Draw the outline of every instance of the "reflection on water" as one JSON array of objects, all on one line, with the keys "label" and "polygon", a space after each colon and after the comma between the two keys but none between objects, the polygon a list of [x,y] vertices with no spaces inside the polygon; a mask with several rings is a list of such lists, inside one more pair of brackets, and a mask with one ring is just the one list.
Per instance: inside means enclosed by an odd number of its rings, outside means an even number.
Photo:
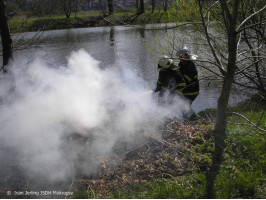
[{"label": "reflection on water", "polygon": [[[19,57],[20,56],[29,58],[40,57],[53,66],[62,65],[66,63],[66,58],[70,55],[72,51],[76,51],[82,48],[84,49],[96,59],[101,61],[100,66],[102,68],[107,68],[111,67],[116,68],[130,68],[145,80],[150,89],[154,89],[157,79],[158,74],[157,67],[157,61],[162,55],[152,52],[155,54],[152,58],[151,53],[147,48],[144,41],[154,42],[151,38],[151,31],[147,29],[143,26],[139,28],[117,26],[113,27],[108,27],[86,28],[72,29],[48,31],[43,34],[47,38],[36,48],[31,48],[15,52],[15,56]],[[201,84],[200,94],[192,105],[196,112],[207,108],[216,107],[216,104],[220,89],[216,86],[214,87],[210,86],[202,81]],[[231,104],[242,99],[235,91],[231,96]],[[167,30],[158,30],[155,34],[162,38],[167,34]],[[195,36],[186,39],[188,43],[192,43],[196,41]],[[186,31],[182,28],[179,32],[175,32],[175,37],[181,37],[180,32]],[[24,38],[31,38],[35,33],[28,33],[27,35],[23,35]]]},{"label": "reflection on water", "polygon": [[144,24],[143,26],[138,29],[137,29],[142,39],[145,39],[146,28]]},{"label": "reflection on water", "polygon": [[109,34],[110,38],[109,36],[110,45],[113,46],[115,43],[115,36],[114,38],[115,34],[113,25],[110,29]]}]

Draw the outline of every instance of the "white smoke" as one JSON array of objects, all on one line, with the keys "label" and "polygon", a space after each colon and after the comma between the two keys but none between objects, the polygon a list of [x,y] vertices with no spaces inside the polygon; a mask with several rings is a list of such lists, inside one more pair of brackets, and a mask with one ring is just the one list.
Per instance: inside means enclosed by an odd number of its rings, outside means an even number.
[{"label": "white smoke", "polygon": [[[98,157],[105,156],[111,153],[118,140],[131,142],[139,135],[145,133],[156,134],[156,125],[161,122],[167,117],[181,116],[182,112],[189,108],[188,104],[179,98],[171,108],[159,107],[155,96],[146,91],[151,90],[143,80],[130,70],[99,69],[99,63],[83,50],[71,54],[67,66],[50,67],[38,58],[30,64],[19,67],[20,62],[15,60],[9,68],[10,72],[6,75],[1,77],[0,92],[0,145],[14,149],[18,155],[18,164],[28,173],[40,175],[51,180],[60,180],[72,175],[73,161],[75,166],[79,166],[83,173],[91,174],[95,172],[98,166]],[[91,139],[82,141],[66,140],[67,136],[78,134]],[[80,154],[82,154],[82,161],[78,161]]]}]

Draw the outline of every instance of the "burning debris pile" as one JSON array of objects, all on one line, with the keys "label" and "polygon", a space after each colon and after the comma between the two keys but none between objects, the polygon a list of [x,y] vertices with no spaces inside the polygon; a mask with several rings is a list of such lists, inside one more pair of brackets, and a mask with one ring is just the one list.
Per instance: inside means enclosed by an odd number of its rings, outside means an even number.
[{"label": "burning debris pile", "polygon": [[206,125],[210,123],[203,119],[196,122],[182,122],[174,120],[168,120],[162,128],[162,138],[145,135],[145,142],[139,146],[132,149],[120,155],[116,155],[113,159],[101,160],[101,171],[97,176],[91,177],[78,177],[73,180],[70,190],[74,191],[78,189],[83,188],[94,195],[101,198],[110,195],[113,190],[118,189],[122,189],[126,192],[133,184],[142,184],[162,178],[171,178],[189,173],[199,170],[199,167],[192,162],[191,157],[191,150],[193,146],[209,139],[212,132]]}]

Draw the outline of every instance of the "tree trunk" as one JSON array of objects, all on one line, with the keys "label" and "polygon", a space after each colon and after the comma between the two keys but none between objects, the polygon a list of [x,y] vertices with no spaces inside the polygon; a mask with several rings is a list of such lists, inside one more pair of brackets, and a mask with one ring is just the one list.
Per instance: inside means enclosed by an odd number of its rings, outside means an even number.
[{"label": "tree trunk", "polygon": [[235,32],[235,24],[231,23],[231,28],[228,34],[228,55],[227,74],[224,79],[221,94],[218,100],[216,120],[214,131],[215,149],[214,151],[212,165],[208,173],[206,178],[207,182],[207,198],[215,199],[214,189],[213,191],[214,186],[214,182],[219,171],[223,158],[223,154],[225,147],[226,132],[227,120],[227,108],[231,90],[234,79],[234,75],[236,70],[236,66],[237,44],[237,36]]},{"label": "tree trunk", "polygon": [[225,141],[226,137],[227,115],[226,113],[231,90],[234,79],[236,69],[237,47],[237,35],[236,28],[239,4],[240,0],[235,0],[231,3],[233,4],[232,13],[230,13],[229,8],[225,0],[220,0],[221,7],[224,13],[223,12],[224,23],[226,27],[227,34],[228,40],[227,39],[228,53],[227,71],[223,83],[221,94],[218,100],[216,120],[214,131],[215,148],[213,156],[212,165],[209,170],[206,177],[207,182],[206,195],[205,197],[215,199],[214,186],[215,179],[219,171],[223,158],[223,153],[226,145]]},{"label": "tree trunk", "polygon": [[9,30],[7,22],[7,18],[5,10],[6,9],[6,5],[4,1],[5,0],[0,0],[0,27],[2,44],[3,52],[3,68],[2,68],[5,73],[6,71],[5,66],[7,65],[10,59],[12,59],[13,55],[12,45],[12,41]]},{"label": "tree trunk", "polygon": [[77,16],[77,0],[75,0],[75,19]]},{"label": "tree trunk", "polygon": [[112,13],[113,15],[114,10],[113,9],[113,0],[108,0],[108,7],[110,16]]},{"label": "tree trunk", "polygon": [[145,13],[144,4],[144,0],[140,0],[140,9],[139,14],[141,14]]},{"label": "tree trunk", "polygon": [[72,9],[72,0],[61,0],[61,3],[63,7],[66,17],[66,18],[70,18],[71,13]]},{"label": "tree trunk", "polygon": [[223,153],[225,148],[226,128],[226,112],[229,98],[232,85],[233,81],[233,77],[229,76],[224,79],[224,80],[221,94],[218,100],[217,110],[216,121],[214,132],[215,148],[213,155],[212,162],[212,166],[211,166],[206,178],[207,182],[207,198],[215,199],[214,188],[214,184],[215,180],[220,168],[223,158]]},{"label": "tree trunk", "polygon": [[168,0],[163,0],[163,7],[165,14],[167,12],[168,8]]},{"label": "tree trunk", "polygon": [[152,2],[152,14],[154,12],[155,8],[155,0],[152,0],[151,4]]}]

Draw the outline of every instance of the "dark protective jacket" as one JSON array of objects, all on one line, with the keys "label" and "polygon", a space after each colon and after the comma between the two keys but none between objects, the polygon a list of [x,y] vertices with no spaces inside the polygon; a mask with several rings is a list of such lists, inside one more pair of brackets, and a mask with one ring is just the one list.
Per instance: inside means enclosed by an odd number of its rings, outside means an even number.
[{"label": "dark protective jacket", "polygon": [[198,72],[196,67],[193,61],[189,60],[181,60],[179,64],[181,74],[182,74],[186,83],[186,87],[182,90],[183,93],[186,98],[190,99],[190,100],[192,103],[197,96],[198,96],[199,92],[199,87]]},{"label": "dark protective jacket", "polygon": [[179,70],[176,70],[166,69],[159,72],[159,78],[158,76],[157,86],[154,92],[160,92],[160,96],[162,96],[164,92],[168,90],[170,93],[171,94],[177,94],[182,95],[182,87],[183,89],[186,85],[186,83]]}]

